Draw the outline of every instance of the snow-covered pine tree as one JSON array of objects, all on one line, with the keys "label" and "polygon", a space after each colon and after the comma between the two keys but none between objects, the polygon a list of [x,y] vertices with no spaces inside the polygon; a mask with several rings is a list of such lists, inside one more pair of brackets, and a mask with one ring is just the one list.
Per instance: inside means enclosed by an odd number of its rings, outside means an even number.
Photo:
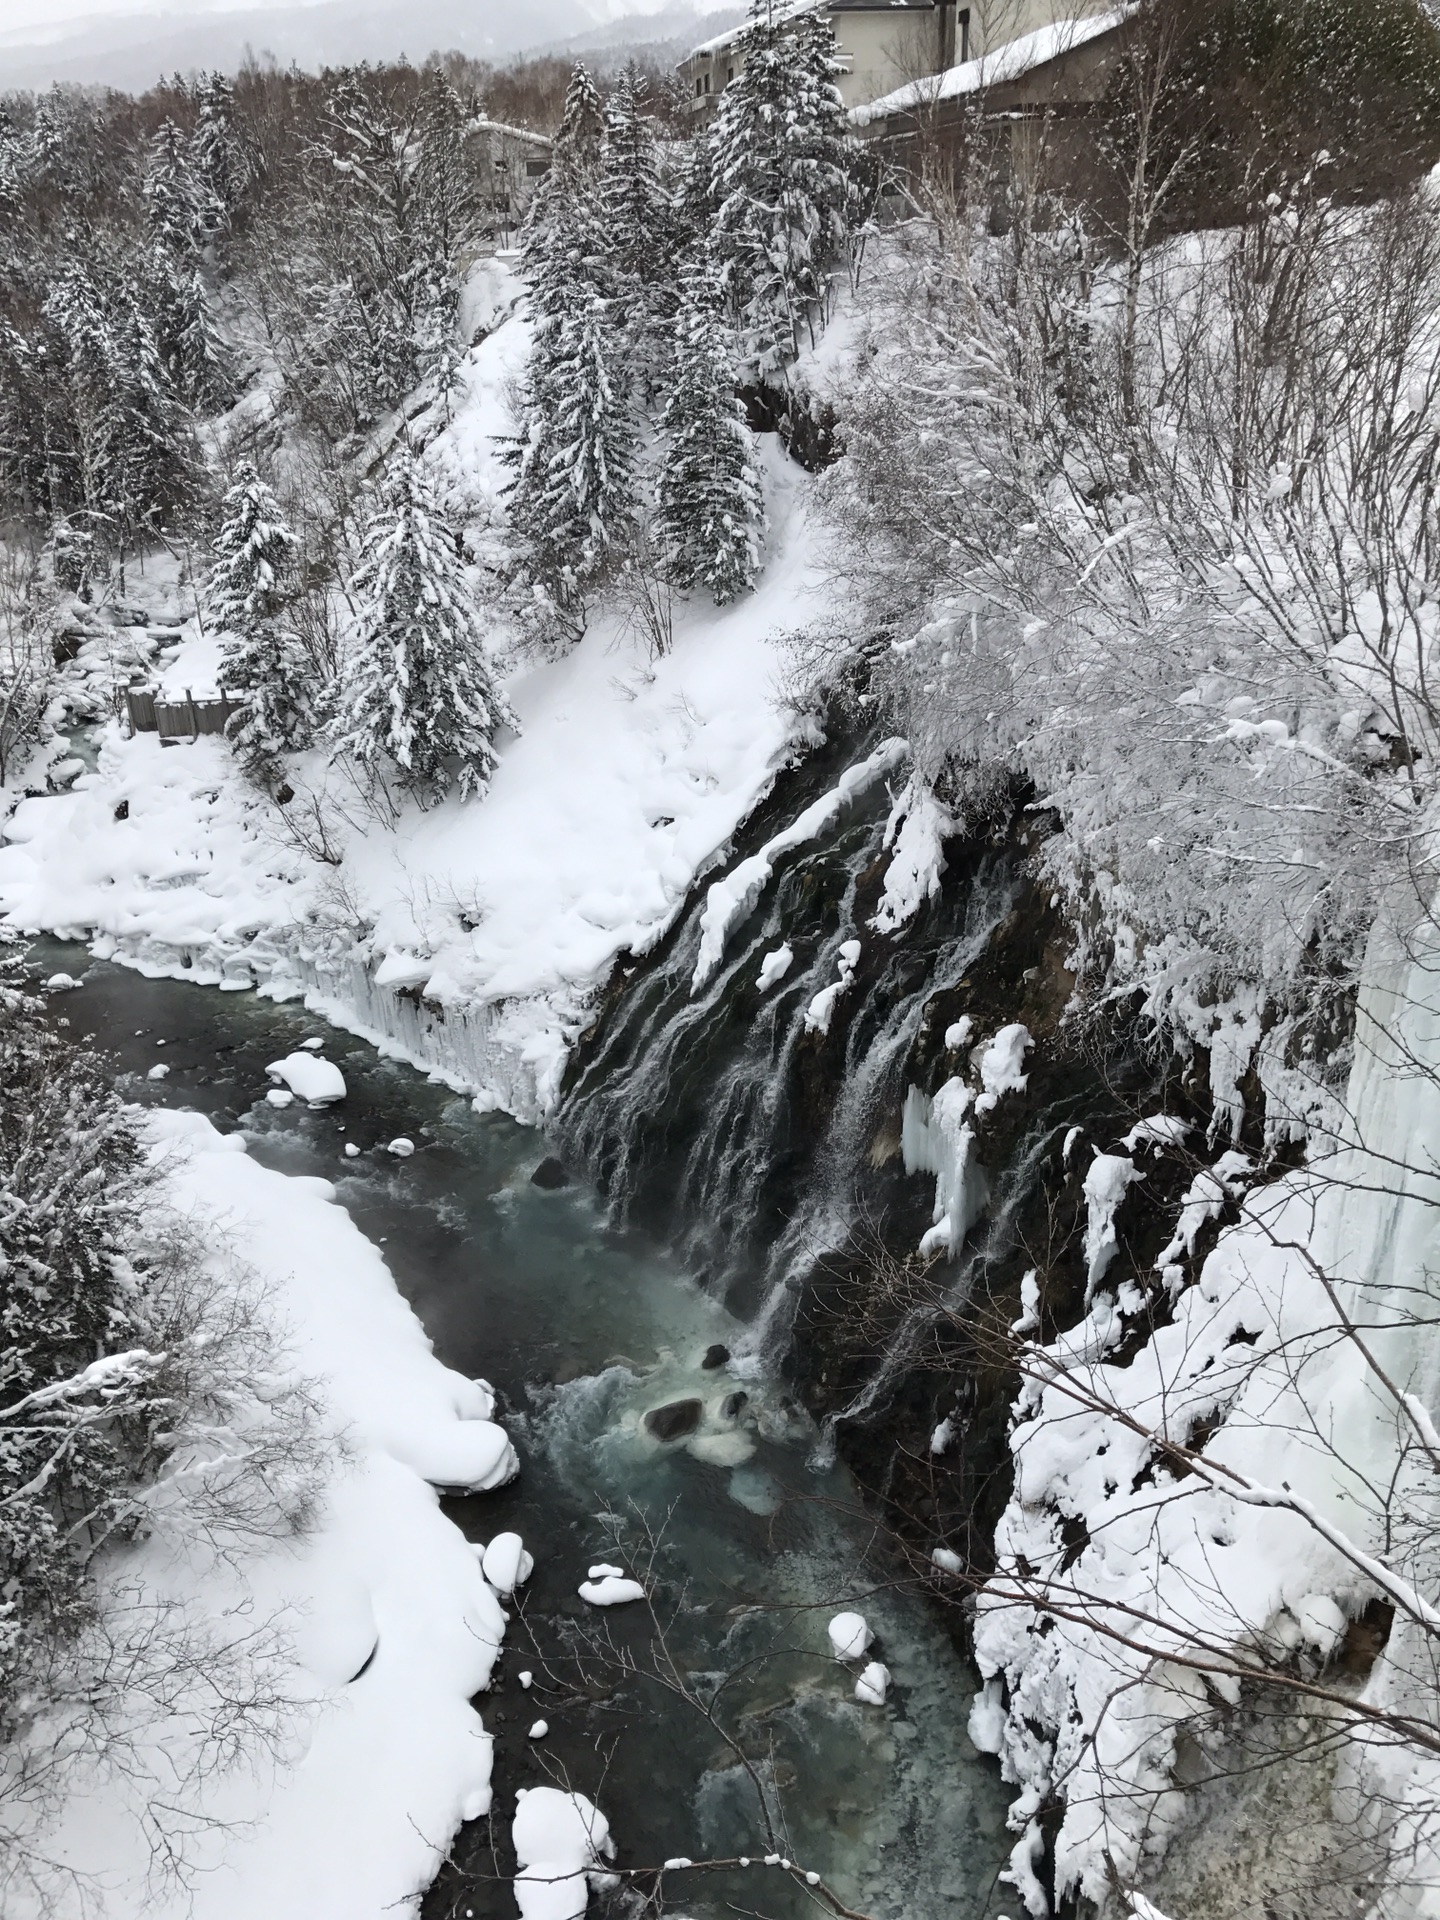
[{"label": "snow-covered pine tree", "polygon": [[496,764],[495,732],[518,724],[492,671],[473,598],[457,557],[456,540],[421,463],[406,449],[395,461],[365,535],[367,559],[353,581],[362,609],[344,660],[329,734],[332,753],[349,757],[364,777],[377,778],[388,769],[424,804],[434,804],[455,784],[462,798],[485,792]]},{"label": "snow-covered pine tree", "polygon": [[233,85],[226,76],[212,71],[201,78],[197,91],[198,113],[190,144],[190,165],[204,192],[203,217],[208,231],[217,232],[228,228],[251,177],[251,162],[235,126]]},{"label": "snow-covered pine tree", "polygon": [[157,240],[178,258],[187,260],[197,252],[207,225],[206,214],[207,195],[193,167],[188,143],[173,119],[165,119],[150,139],[144,182],[144,195],[151,229]]},{"label": "snow-covered pine tree", "polygon": [[170,249],[157,241],[150,250],[146,291],[160,357],[175,389],[192,407],[221,400],[225,391],[225,350],[213,317],[210,299],[197,264],[178,259]]},{"label": "snow-covered pine tree", "polygon": [[678,299],[677,262],[680,256],[680,233],[673,196],[663,182],[647,83],[637,65],[628,62],[608,103],[600,191],[612,275],[611,294],[617,300],[632,376],[648,394],[656,387]]},{"label": "snow-covered pine tree", "polygon": [[309,735],[310,693],[303,649],[284,621],[285,606],[295,583],[296,540],[273,493],[251,463],[244,462],[224,497],[222,524],[214,545],[215,556],[205,598],[210,624],[223,635],[222,680],[226,690],[244,701],[227,723],[227,733],[238,756],[253,772],[266,768],[281,752],[305,745]]},{"label": "snow-covered pine tree", "polygon": [[719,313],[713,281],[703,261],[687,270],[676,320],[666,402],[661,420],[662,450],[656,490],[655,536],[667,578],[682,591],[704,586],[721,605],[750,588],[758,570],[766,517],[756,441],[735,391],[735,351],[733,333]]},{"label": "snow-covered pine tree", "polygon": [[510,517],[524,572],[538,591],[549,624],[572,629],[583,616],[585,597],[623,550],[635,516],[635,430],[626,369],[626,336],[605,227],[601,172],[604,119],[593,82],[582,65],[574,71],[551,167],[527,217],[524,242],[534,334],[522,409],[522,430],[508,457],[517,474],[510,490]]},{"label": "snow-covered pine tree", "polygon": [[50,510],[69,512],[88,536],[96,553],[113,553],[123,545],[126,473],[122,452],[124,378],[121,351],[110,313],[92,276],[77,260],[62,273],[47,296],[44,311],[50,337],[53,392],[49,436]]},{"label": "snow-covered pine tree", "polygon": [[817,11],[773,20],[767,0],[755,0],[745,33],[743,68],[723,93],[711,134],[711,197],[716,209],[710,244],[729,307],[746,341],[748,358],[762,380],[781,372],[823,313],[835,262],[847,240],[853,197],[844,107],[834,78],[839,71],[832,24]]},{"label": "snow-covered pine tree", "polygon": [[421,199],[421,219],[429,244],[447,267],[454,267],[463,249],[475,236],[478,213],[477,177],[465,154],[466,116],[461,100],[444,70],[436,67],[427,84],[422,107],[417,182]]},{"label": "snow-covered pine tree", "polygon": [[194,497],[199,476],[191,416],[172,383],[163,360],[144,294],[138,283],[127,275],[112,292],[114,360],[118,381],[118,409],[114,445],[117,482],[113,511],[121,555],[154,532],[166,530]]}]

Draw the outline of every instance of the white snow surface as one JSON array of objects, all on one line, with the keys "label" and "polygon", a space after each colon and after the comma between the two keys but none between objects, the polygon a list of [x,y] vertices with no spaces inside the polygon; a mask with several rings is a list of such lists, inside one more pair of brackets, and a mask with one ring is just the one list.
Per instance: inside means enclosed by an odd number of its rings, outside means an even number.
[{"label": "white snow surface", "polygon": [[[568,1042],[621,951],[645,952],[667,929],[700,871],[720,853],[812,725],[781,698],[775,636],[801,623],[820,579],[815,530],[803,510],[808,479],[772,445],[767,455],[768,561],[755,591],[723,610],[700,598],[678,608],[673,650],[657,660],[605,613],[562,661],[518,661],[503,628],[492,635],[523,732],[502,740],[498,771],[483,800],[403,808],[393,827],[370,816],[317,752],[293,759],[288,776],[298,796],[290,816],[240,779],[226,743],[211,736],[163,750],[156,736],[105,729],[96,766],[63,795],[21,800],[0,829],[0,915],[17,927],[90,937],[96,953],[158,975],[307,996],[318,1011],[433,1068],[531,1121],[556,1095]],[[482,548],[504,478],[497,443],[511,431],[506,389],[524,364],[529,335],[518,283],[504,263],[489,263],[482,295],[495,328],[463,358],[447,419],[435,418],[426,454],[452,507]],[[311,856],[290,824],[323,789],[338,867]],[[213,645],[191,622],[164,678],[198,687],[212,666]],[[448,1015],[425,1033],[395,991],[409,987]]]},{"label": "white snow surface", "polygon": [[320,1058],[310,1051],[298,1050],[271,1064],[265,1069],[270,1076],[281,1081],[297,1096],[314,1105],[330,1104],[346,1097],[346,1084],[341,1070],[333,1063]]},{"label": "white snow surface", "polygon": [[[119,1574],[146,1594],[163,1593],[199,1607],[210,1620],[240,1619],[242,1633],[274,1620],[290,1639],[289,1686],[300,1705],[298,1730],[279,1766],[262,1762],[211,1778],[200,1790],[193,1885],[179,1888],[147,1884],[146,1804],[173,1794],[162,1720],[141,1746],[134,1776],[99,1775],[75,1761],[51,1849],[63,1867],[96,1875],[85,1911],[110,1920],[380,1920],[414,1912],[457,1826],[490,1806],[491,1741],[469,1699],[487,1685],[506,1621],[461,1533],[441,1512],[431,1481],[470,1485],[489,1480],[510,1442],[488,1420],[489,1392],[440,1364],[376,1249],[356,1228],[325,1181],[269,1172],[197,1114],[151,1112],[145,1123],[173,1202],[256,1275],[301,1371],[316,1381],[328,1418],[341,1436],[315,1531],[299,1541],[245,1545],[230,1561],[156,1542],[127,1549]],[[33,1920],[19,1892],[6,1920]]]},{"label": "white snow surface", "polygon": [[604,1884],[611,1878],[604,1874],[603,1863],[615,1853],[606,1818],[584,1795],[548,1787],[539,1787],[519,1792],[511,1833],[520,1871],[513,1886],[523,1920],[577,1920],[585,1913],[591,1880]]}]

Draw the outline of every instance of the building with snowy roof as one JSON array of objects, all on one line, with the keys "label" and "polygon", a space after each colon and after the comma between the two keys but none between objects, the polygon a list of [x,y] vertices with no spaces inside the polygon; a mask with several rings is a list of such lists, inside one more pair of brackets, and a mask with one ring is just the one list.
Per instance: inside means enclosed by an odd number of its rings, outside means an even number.
[{"label": "building with snowy roof", "polygon": [[[1018,38],[1051,26],[1059,14],[1085,12],[1084,0],[987,0],[961,5],[955,0],[794,0],[782,2],[773,10],[776,20],[819,12],[832,22],[842,69],[838,85],[846,105],[853,109],[991,56]],[[706,113],[743,68],[747,26],[743,23],[698,45],[679,67],[693,112]]]}]

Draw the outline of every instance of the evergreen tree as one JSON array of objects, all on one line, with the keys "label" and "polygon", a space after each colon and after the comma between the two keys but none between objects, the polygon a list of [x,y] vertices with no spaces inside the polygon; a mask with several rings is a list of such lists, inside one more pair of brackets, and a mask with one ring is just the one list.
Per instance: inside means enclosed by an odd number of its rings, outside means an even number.
[{"label": "evergreen tree", "polygon": [[157,242],[151,249],[146,294],[160,357],[174,390],[194,407],[221,400],[225,392],[225,351],[213,318],[210,300],[198,266],[178,261],[170,250]]},{"label": "evergreen tree", "polygon": [[226,495],[206,598],[210,623],[227,638],[222,655],[222,679],[227,690],[240,695],[244,704],[227,722],[227,733],[240,757],[252,768],[262,768],[281,752],[304,745],[308,734],[309,705],[303,649],[284,621],[284,610],[293,587],[297,542],[270,488],[249,462],[243,463]]},{"label": "evergreen tree", "polygon": [[646,80],[632,61],[624,69],[608,107],[601,182],[601,207],[609,253],[612,297],[616,298],[633,375],[648,391],[653,390],[679,297],[675,266],[680,254],[680,230],[673,198],[663,183]]},{"label": "evergreen tree", "polygon": [[423,102],[417,177],[426,239],[436,258],[453,271],[464,249],[474,240],[477,228],[478,208],[476,176],[465,153],[466,117],[459,97],[443,69],[436,68],[429,79]]},{"label": "evergreen tree", "polygon": [[754,0],[741,72],[723,93],[711,134],[711,197],[716,210],[711,245],[729,307],[746,339],[748,356],[762,379],[780,372],[799,350],[802,333],[822,315],[835,261],[848,236],[853,193],[849,169],[851,145],[845,131],[845,110],[834,78],[839,70],[832,24],[818,11],[773,21],[766,0]]},{"label": "evergreen tree", "polygon": [[393,767],[401,783],[427,805],[441,798],[454,781],[462,797],[485,792],[497,761],[492,737],[501,725],[518,725],[489,665],[480,622],[457,555],[455,536],[418,461],[407,450],[395,463],[366,534],[367,559],[354,580],[363,608],[343,666],[330,735],[333,753],[348,755],[367,776]]},{"label": "evergreen tree", "polygon": [[93,279],[77,261],[61,275],[47,298],[44,314],[54,351],[55,413],[54,455],[48,463],[60,498],[51,500],[52,511],[61,509],[74,515],[103,551],[113,551],[118,544],[124,478],[120,455],[122,392],[119,349],[104,302]]},{"label": "evergreen tree", "polygon": [[144,195],[151,228],[158,242],[178,258],[187,258],[196,252],[206,227],[206,196],[192,165],[188,144],[173,120],[165,119],[150,140],[144,183]]},{"label": "evergreen tree", "polygon": [[674,329],[674,346],[666,401],[661,421],[663,450],[658,478],[655,533],[667,578],[684,591],[703,585],[720,605],[749,589],[759,568],[765,513],[756,441],[736,392],[732,336],[716,309],[715,294],[703,262],[688,272]]},{"label": "evergreen tree", "polygon": [[575,69],[551,168],[532,207],[524,242],[534,332],[522,411],[522,434],[508,456],[517,473],[510,491],[510,515],[526,572],[549,610],[567,624],[582,615],[586,591],[601,579],[623,547],[635,515],[635,431],[627,374],[627,333],[606,234],[601,174],[604,123],[598,96],[584,67]]},{"label": "evergreen tree", "polygon": [[215,232],[227,229],[242,199],[251,175],[250,160],[235,128],[233,84],[223,75],[215,71],[202,77],[197,91],[198,115],[190,146],[190,164],[204,194],[203,219],[208,231]]},{"label": "evergreen tree", "polygon": [[119,387],[117,424],[114,443],[117,462],[116,515],[122,555],[148,533],[165,530],[194,497],[200,475],[190,415],[169,377],[141,287],[128,276],[115,292],[113,334]]}]

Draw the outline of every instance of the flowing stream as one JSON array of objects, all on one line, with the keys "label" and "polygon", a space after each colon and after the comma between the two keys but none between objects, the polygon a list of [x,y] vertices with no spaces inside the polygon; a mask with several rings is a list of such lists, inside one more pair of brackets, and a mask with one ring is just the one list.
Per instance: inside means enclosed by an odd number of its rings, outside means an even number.
[{"label": "flowing stream", "polygon": [[[756,1794],[763,1792],[787,1854],[824,1874],[856,1910],[908,1920],[987,1914],[1006,1853],[1003,1786],[963,1731],[974,1678],[927,1600],[900,1585],[842,1467],[814,1468],[815,1428],[755,1350],[740,1368],[700,1364],[714,1346],[744,1351],[748,1329],[674,1257],[632,1228],[611,1226],[598,1196],[582,1185],[545,1190],[530,1179],[548,1149],[540,1135],[470,1103],[297,1008],[92,963],[82,948],[45,941],[33,951],[39,976],[64,970],[85,981],[51,1008],[108,1051],[128,1098],[202,1110],[277,1170],[328,1177],[357,1223],[378,1243],[446,1364],[491,1379],[523,1461],[521,1478],[501,1493],[448,1503],[470,1538],[520,1530],[537,1562],[482,1712],[495,1735],[495,1823],[468,1828],[426,1905],[429,1915],[513,1915],[505,1839],[515,1788],[550,1780],[591,1794],[609,1816],[625,1865],[766,1851]],[[668,1900],[701,1920],[740,1909],[782,1916],[815,1910],[788,1878],[750,1874],[672,1876]],[[277,1108],[265,1103],[265,1064],[321,1032],[350,1089],[338,1109]],[[825,1626],[831,1611],[859,1604],[895,1683],[883,1709],[856,1703],[851,1673],[827,1656]],[[664,1641],[643,1608],[595,1616],[574,1594],[592,1561],[650,1566]],[[696,1431],[663,1445],[643,1428],[645,1410],[693,1397],[705,1408]],[[728,1204],[742,1205],[764,1172],[743,1169],[724,1185]],[[905,1012],[869,1051],[889,1062],[909,1029]],[[382,1151],[400,1133],[420,1149],[406,1161]],[[529,1722],[543,1713],[551,1732],[542,1745],[527,1739]],[[699,1710],[729,1674],[712,1718]]]}]

